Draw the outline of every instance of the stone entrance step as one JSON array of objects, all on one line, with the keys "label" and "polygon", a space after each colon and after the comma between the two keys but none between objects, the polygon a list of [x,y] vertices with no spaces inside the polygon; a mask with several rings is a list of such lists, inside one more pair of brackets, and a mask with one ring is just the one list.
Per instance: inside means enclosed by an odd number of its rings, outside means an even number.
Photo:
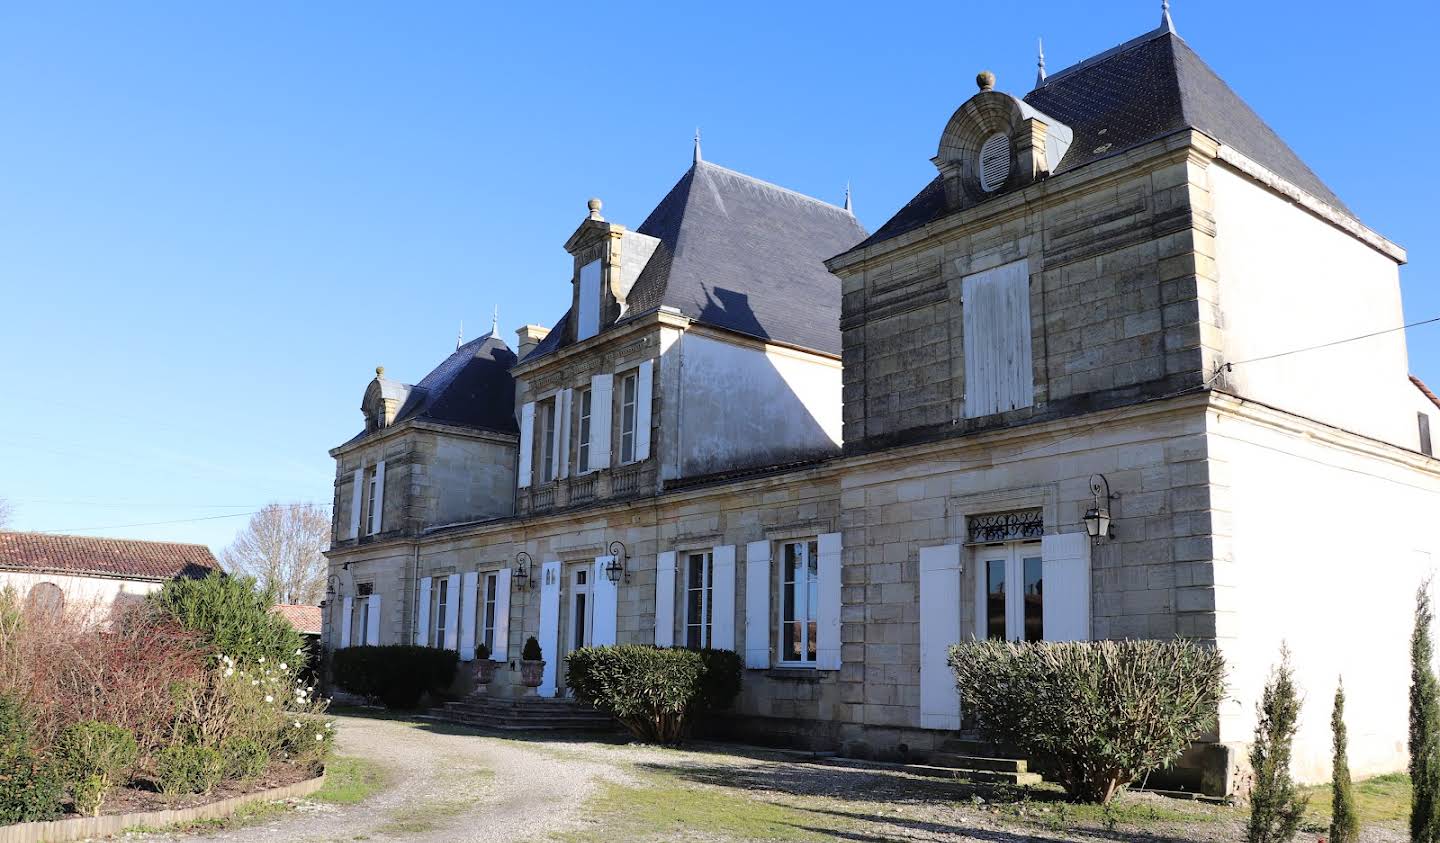
[{"label": "stone entrance step", "polygon": [[430,711],[427,718],[487,729],[512,732],[611,732],[616,730],[618,724],[607,713],[568,699],[534,698],[522,698],[514,699],[473,696],[462,700],[447,703]]}]

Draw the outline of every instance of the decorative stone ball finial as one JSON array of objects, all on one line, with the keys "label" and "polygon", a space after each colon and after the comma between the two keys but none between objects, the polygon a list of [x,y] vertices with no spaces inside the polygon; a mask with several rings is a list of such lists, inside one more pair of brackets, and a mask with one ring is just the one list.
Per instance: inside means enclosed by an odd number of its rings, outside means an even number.
[{"label": "decorative stone ball finial", "polygon": [[996,78],[994,73],[988,70],[984,70],[977,74],[976,81],[980,91],[990,91],[994,89]]},{"label": "decorative stone ball finial", "polygon": [[602,207],[602,201],[598,198],[592,198],[588,200],[587,205],[589,211],[590,217],[598,219],[600,215],[600,211]]},{"label": "decorative stone ball finial", "polygon": [[376,366],[375,372],[377,378],[383,378],[385,370],[384,365]]}]

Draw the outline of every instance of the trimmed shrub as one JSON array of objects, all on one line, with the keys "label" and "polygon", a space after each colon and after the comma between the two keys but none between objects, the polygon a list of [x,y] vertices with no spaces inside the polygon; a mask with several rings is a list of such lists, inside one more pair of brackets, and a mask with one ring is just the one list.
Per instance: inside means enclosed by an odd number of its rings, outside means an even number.
[{"label": "trimmed shrub", "polygon": [[1333,752],[1332,793],[1332,818],[1330,828],[1329,843],[1358,843],[1360,824],[1353,794],[1351,776],[1348,768],[1347,731],[1344,720],[1344,693],[1342,680],[1337,686],[1332,713]]},{"label": "trimmed shrub", "polygon": [[675,744],[687,733],[690,716],[699,711],[728,706],[738,692],[738,658],[733,652],[712,650],[704,653],[680,648],[664,649],[640,644],[583,648],[566,655],[567,683],[577,698],[613,714],[641,741]]},{"label": "trimmed shrub", "polygon": [[966,711],[989,739],[1052,763],[1057,781],[1077,800],[1103,804],[1145,772],[1172,763],[1214,723],[1224,691],[1224,659],[1217,651],[1186,641],[1024,642],[976,641],[951,646],[949,660]]},{"label": "trimmed shrub", "polygon": [[176,579],[168,581],[162,589],[147,598],[153,606],[173,618],[186,628],[200,633],[216,652],[226,655],[243,664],[262,664],[284,661],[295,663],[304,655],[304,639],[287,620],[269,610],[275,601],[272,592],[259,588],[253,577],[232,577],[216,573],[201,579]]},{"label": "trimmed shrub", "polygon": [[53,751],[72,793],[75,809],[78,813],[98,815],[105,794],[116,781],[125,777],[126,772],[136,761],[138,749],[134,736],[127,730],[115,725],[99,721],[83,721],[66,727],[57,738]]},{"label": "trimmed shrub", "polygon": [[238,736],[227,739],[221,743],[219,750],[223,761],[225,778],[243,781],[253,780],[264,774],[268,766],[270,754],[267,747],[253,738]]},{"label": "trimmed shrub", "polygon": [[1431,582],[1427,579],[1417,590],[1413,632],[1411,642],[1411,683],[1409,695],[1409,770],[1412,786],[1410,833],[1412,843],[1437,843],[1440,839],[1440,687],[1432,668],[1434,649],[1431,629],[1433,617],[1429,592]]},{"label": "trimmed shrub", "polygon": [[335,651],[333,658],[333,673],[336,684],[344,690],[381,702],[389,709],[414,709],[426,693],[437,694],[450,686],[454,678],[458,656],[457,651],[410,645],[352,646]]},{"label": "trimmed shrub", "polygon": [[168,795],[207,794],[224,778],[225,763],[219,751],[210,747],[189,743],[177,743],[161,751],[155,758],[156,782],[162,793]]},{"label": "trimmed shrub", "polygon": [[1280,662],[1265,685],[1258,708],[1258,720],[1249,758],[1254,779],[1250,797],[1251,811],[1247,829],[1247,843],[1283,843],[1292,839],[1298,830],[1309,799],[1300,796],[1290,773],[1293,739],[1296,733],[1301,702],[1294,678],[1288,649],[1282,647]]},{"label": "trimmed shrub", "polygon": [[18,701],[8,695],[0,694],[0,825],[22,822],[47,820],[58,814],[63,793],[63,779],[55,765],[30,751],[31,725]]},{"label": "trimmed shrub", "polygon": [[483,661],[491,659],[491,651],[489,647],[483,643],[477,643],[475,647],[475,659]]},{"label": "trimmed shrub", "polygon": [[522,648],[521,659],[528,661],[539,661],[543,659],[542,651],[538,641],[534,636],[529,636]]}]

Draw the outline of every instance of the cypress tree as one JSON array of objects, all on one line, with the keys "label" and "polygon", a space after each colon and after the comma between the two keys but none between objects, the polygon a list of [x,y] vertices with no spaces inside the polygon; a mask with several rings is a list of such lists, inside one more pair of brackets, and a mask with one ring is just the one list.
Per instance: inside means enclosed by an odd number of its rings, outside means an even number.
[{"label": "cypress tree", "polygon": [[1412,785],[1412,800],[1410,826],[1412,843],[1440,843],[1440,771],[1440,711],[1440,687],[1432,670],[1433,646],[1431,631],[1433,616],[1427,579],[1417,591],[1414,629],[1411,642],[1412,677],[1409,704],[1409,769]]},{"label": "cypress tree", "polygon": [[1296,733],[1301,702],[1295,683],[1288,648],[1282,646],[1280,663],[1273,672],[1264,689],[1258,711],[1259,717],[1250,756],[1254,784],[1251,794],[1251,810],[1247,831],[1248,843],[1283,843],[1292,839],[1298,829],[1309,799],[1300,796],[1290,773],[1293,739]]},{"label": "cypress tree", "polygon": [[1343,679],[1337,686],[1332,714],[1332,725],[1334,754],[1332,778],[1332,818],[1330,829],[1329,843],[1354,843],[1358,842],[1360,824],[1354,800],[1347,756],[1347,733],[1344,721],[1344,696]]}]

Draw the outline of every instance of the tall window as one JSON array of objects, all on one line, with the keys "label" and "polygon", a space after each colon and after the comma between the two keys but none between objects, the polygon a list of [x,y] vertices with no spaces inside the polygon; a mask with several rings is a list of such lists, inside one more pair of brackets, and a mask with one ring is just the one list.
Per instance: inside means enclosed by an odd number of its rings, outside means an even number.
[{"label": "tall window", "polygon": [[783,547],[782,582],[782,604],[780,637],[782,644],[782,662],[798,665],[813,665],[817,656],[816,643],[818,612],[818,541],[810,540],[786,543]]},{"label": "tall window", "polygon": [[622,383],[621,426],[620,459],[622,464],[632,462],[635,454],[636,410],[637,375],[633,372],[624,376]]},{"label": "tall window", "polygon": [[986,590],[987,600],[986,610],[987,628],[987,638],[994,640],[1006,640],[1006,576],[1007,560],[1003,559],[987,560],[986,567],[987,586]]},{"label": "tall window", "polygon": [[351,643],[369,644],[368,636],[370,609],[370,597],[362,597],[356,600],[356,611],[357,615],[356,622],[352,626]]},{"label": "tall window", "polygon": [[1023,559],[1024,594],[1023,613],[1024,636],[1026,641],[1039,641],[1043,639],[1043,564],[1041,558],[1030,557]]},{"label": "tall window", "polygon": [[557,419],[555,410],[558,397],[545,403],[542,410],[542,481],[546,482],[556,479],[556,439],[555,435]]},{"label": "tall window", "polygon": [[584,389],[580,393],[579,410],[578,471],[582,473],[590,471],[590,448],[592,404],[593,397],[590,389]]},{"label": "tall window", "polygon": [[577,332],[576,339],[581,341],[598,334],[602,299],[601,283],[602,279],[602,269],[600,260],[594,260],[582,267],[579,273]]},{"label": "tall window", "polygon": [[703,649],[711,646],[712,626],[712,611],[711,598],[713,591],[712,553],[690,553],[687,558],[686,581],[686,647],[693,649]]},{"label": "tall window", "polygon": [[446,620],[448,604],[448,578],[443,577],[435,579],[435,596],[434,600],[435,608],[433,646],[441,648],[445,648]]},{"label": "tall window", "polygon": [[1032,366],[1032,333],[1028,263],[1022,260],[964,277],[961,282],[963,307],[963,349],[965,373],[964,416],[974,418],[1031,406],[1034,398],[1034,378]]},{"label": "tall window", "polygon": [[1433,455],[1433,451],[1429,421],[1429,417],[1425,412],[1417,413],[1417,418],[1421,453],[1428,455]]},{"label": "tall window", "polygon": [[380,519],[376,506],[378,487],[378,475],[377,468],[372,466],[368,470],[366,486],[367,496],[365,510],[367,514],[366,531],[368,535],[373,535],[378,531]]},{"label": "tall window", "polygon": [[481,640],[493,655],[495,651],[496,592],[498,576],[495,572],[485,575],[484,586],[484,599],[481,605],[481,616],[480,620]]}]

